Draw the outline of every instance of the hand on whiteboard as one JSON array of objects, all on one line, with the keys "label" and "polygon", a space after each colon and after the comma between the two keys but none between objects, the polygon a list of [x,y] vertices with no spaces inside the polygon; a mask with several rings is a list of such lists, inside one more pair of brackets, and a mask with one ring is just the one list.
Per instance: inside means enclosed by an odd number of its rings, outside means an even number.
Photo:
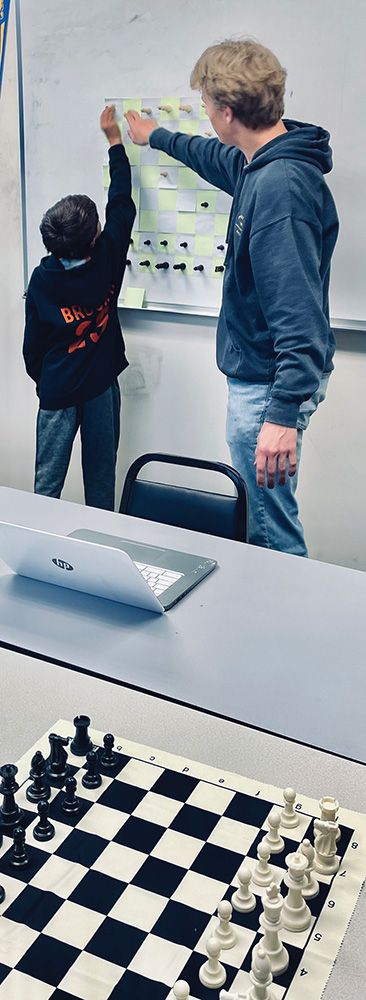
[{"label": "hand on whiteboard", "polygon": [[257,444],[255,456],[257,486],[273,488],[276,484],[277,472],[279,485],[285,485],[287,472],[290,477],[295,476],[297,463],[296,456],[297,429],[275,424],[264,422],[257,439]]},{"label": "hand on whiteboard", "polygon": [[158,122],[150,118],[142,118],[140,114],[134,110],[126,111],[125,116],[128,126],[128,135],[135,144],[147,146],[151,132],[158,127]]},{"label": "hand on whiteboard", "polygon": [[100,116],[100,127],[105,134],[110,146],[122,143],[121,131],[116,119],[116,110],[114,105],[106,106]]}]

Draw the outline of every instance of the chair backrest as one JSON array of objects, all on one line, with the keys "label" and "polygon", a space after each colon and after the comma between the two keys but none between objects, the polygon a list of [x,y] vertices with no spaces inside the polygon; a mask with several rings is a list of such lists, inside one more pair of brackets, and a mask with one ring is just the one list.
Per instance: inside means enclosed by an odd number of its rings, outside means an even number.
[{"label": "chair backrest", "polygon": [[[227,464],[160,453],[150,453],[141,456],[133,462],[127,473],[122,494],[119,512],[135,516],[244,542],[248,541],[248,499],[246,486],[240,475]],[[163,483],[140,480],[137,477],[143,466],[156,462],[217,472],[229,478],[236,488],[236,496],[232,496]]]}]

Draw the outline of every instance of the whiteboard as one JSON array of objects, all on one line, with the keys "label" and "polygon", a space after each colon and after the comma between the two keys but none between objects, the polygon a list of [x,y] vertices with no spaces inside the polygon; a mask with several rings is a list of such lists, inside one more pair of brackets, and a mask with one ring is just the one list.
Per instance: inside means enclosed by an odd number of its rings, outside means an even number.
[{"label": "whiteboard", "polygon": [[133,0],[53,0],[24,0],[20,6],[22,61],[24,100],[26,238],[29,272],[37,264],[43,252],[38,226],[45,209],[65,194],[77,192],[90,194],[102,214],[104,205],[103,172],[104,138],[99,132],[98,117],[106,94],[187,94],[190,71],[203,48],[226,37],[254,36],[273,50],[288,71],[285,116],[319,124],[329,129],[336,167],[327,179],[336,200],[341,226],[332,269],[331,314],[336,326],[366,326],[366,198],[366,138],[364,104],[364,43],[366,35],[366,5],[363,0],[268,0],[209,0],[209,4],[192,0],[140,0],[138,7]]}]

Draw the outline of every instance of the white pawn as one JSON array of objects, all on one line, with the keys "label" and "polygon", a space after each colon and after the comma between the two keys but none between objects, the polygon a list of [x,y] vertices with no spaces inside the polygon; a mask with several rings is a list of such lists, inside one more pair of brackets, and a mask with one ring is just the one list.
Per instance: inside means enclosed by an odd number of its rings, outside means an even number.
[{"label": "white pawn", "polygon": [[301,853],[304,855],[308,862],[308,868],[305,872],[305,875],[307,882],[306,888],[301,891],[304,898],[312,898],[318,895],[319,891],[319,884],[313,873],[314,871],[314,865],[315,851],[309,840],[306,839],[301,842],[300,849]]},{"label": "white pawn", "polygon": [[284,901],[277,883],[272,882],[265,892],[263,898],[263,912],[259,919],[260,926],[264,933],[263,936],[262,946],[270,961],[272,976],[278,976],[285,972],[289,964],[289,955],[281,940],[279,933],[281,929],[282,925],[281,915]]},{"label": "white pawn", "polygon": [[269,989],[273,979],[270,966],[270,961],[261,944],[259,944],[253,949],[251,970],[249,975],[252,984],[248,996],[249,1000],[273,1000],[273,994]]},{"label": "white pawn", "polygon": [[237,935],[234,928],[231,923],[232,913],[232,906],[229,900],[223,900],[218,904],[217,911],[219,919],[219,923],[214,932],[219,941],[221,948],[226,949],[233,947],[237,941]]},{"label": "white pawn", "polygon": [[252,878],[250,868],[246,865],[242,865],[238,871],[237,876],[239,883],[239,887],[233,894],[231,898],[232,907],[238,912],[251,912],[256,907],[256,898],[249,888],[250,883]]},{"label": "white pawn", "polygon": [[221,947],[217,937],[213,936],[208,939],[206,946],[206,952],[209,959],[199,968],[199,978],[201,983],[208,988],[217,988],[223,985],[226,980],[226,971],[223,965],[218,961],[221,953]]},{"label": "white pawn", "polygon": [[289,787],[283,791],[284,801],[284,808],[281,813],[281,826],[285,828],[293,828],[299,825],[299,814],[294,810],[294,805],[296,798],[296,791]]},{"label": "white pawn", "polygon": [[258,862],[254,869],[252,876],[252,881],[260,886],[267,886],[273,881],[273,875],[271,867],[268,862],[270,855],[270,850],[262,840],[258,846],[257,852]]},{"label": "white pawn", "polygon": [[279,853],[283,851],[285,846],[283,838],[279,834],[279,827],[281,823],[281,815],[279,809],[273,808],[268,815],[267,820],[270,829],[261,842],[266,844],[270,850],[271,854],[275,853]]},{"label": "white pawn", "polygon": [[183,980],[178,980],[175,984],[173,988],[173,993],[175,1000],[189,1000],[190,995],[190,991],[189,986],[187,982]]},{"label": "white pawn", "polygon": [[307,885],[305,873],[308,867],[308,863],[306,857],[299,851],[286,856],[286,863],[288,870],[284,878],[284,883],[288,887],[289,891],[283,903],[282,918],[282,924],[285,929],[294,932],[301,932],[307,929],[311,922],[311,912],[304,899],[302,894]]}]

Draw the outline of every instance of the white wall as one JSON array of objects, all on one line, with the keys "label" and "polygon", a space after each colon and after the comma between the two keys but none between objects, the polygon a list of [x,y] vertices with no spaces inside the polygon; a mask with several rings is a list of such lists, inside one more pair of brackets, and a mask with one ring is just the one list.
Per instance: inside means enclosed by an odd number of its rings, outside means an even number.
[{"label": "white wall", "polygon": [[[123,432],[119,465],[120,482],[128,463],[140,453],[154,449],[217,459],[228,460],[225,438],[226,387],[224,377],[216,370],[214,356],[214,323],[209,320],[163,315],[125,312],[122,316],[129,355],[146,374],[147,392],[133,391],[134,364],[124,377]],[[335,375],[332,380],[327,402],[315,417],[305,436],[299,494],[301,509],[311,555],[316,558],[366,570],[366,533],[364,528],[366,491],[365,435],[366,419],[366,334],[339,333]],[[14,9],[12,4],[0,114],[0,172],[1,180],[0,203],[1,231],[0,317],[1,321],[0,358],[1,387],[0,396],[0,482],[26,490],[33,489],[34,429],[37,406],[32,383],[26,378],[21,357],[23,304],[16,64]],[[64,494],[65,499],[83,501],[78,448],[76,448]]]}]

